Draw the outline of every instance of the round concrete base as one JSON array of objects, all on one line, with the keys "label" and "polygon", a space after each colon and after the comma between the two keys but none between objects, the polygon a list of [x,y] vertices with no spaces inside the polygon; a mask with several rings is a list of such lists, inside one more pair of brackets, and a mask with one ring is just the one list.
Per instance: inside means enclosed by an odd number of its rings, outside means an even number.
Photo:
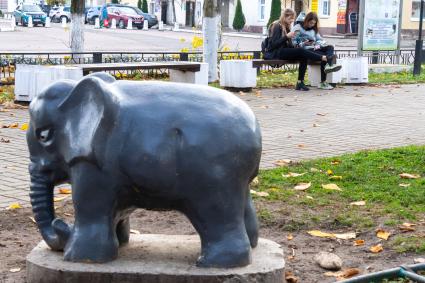
[{"label": "round concrete base", "polygon": [[132,234],[129,244],[120,248],[118,259],[112,262],[101,264],[75,263],[63,261],[63,253],[51,251],[44,242],[40,242],[27,257],[27,282],[31,283],[50,282],[85,282],[94,283],[107,282],[182,283],[211,283],[222,282],[231,283],[250,282],[279,283],[283,282],[285,265],[282,248],[276,242],[260,238],[258,246],[252,251],[252,264],[242,268],[223,269],[213,268],[199,268],[194,265],[200,252],[200,241],[197,235],[190,236],[184,235],[157,235],[153,234],[137,235]]}]

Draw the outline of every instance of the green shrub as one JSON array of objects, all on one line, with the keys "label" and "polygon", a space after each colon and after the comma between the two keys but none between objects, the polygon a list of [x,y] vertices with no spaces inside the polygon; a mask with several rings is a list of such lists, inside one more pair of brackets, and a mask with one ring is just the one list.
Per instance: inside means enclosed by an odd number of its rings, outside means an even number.
[{"label": "green shrub", "polygon": [[138,8],[141,9],[142,9],[142,0],[138,0],[137,5]]},{"label": "green shrub", "polygon": [[242,30],[245,25],[246,21],[245,17],[243,13],[242,6],[240,0],[238,0],[237,3],[235,14],[233,22],[233,27],[234,29],[239,31]]},{"label": "green shrub", "polygon": [[272,0],[271,7],[270,17],[267,25],[268,27],[276,20],[280,18],[281,12],[281,0]]}]

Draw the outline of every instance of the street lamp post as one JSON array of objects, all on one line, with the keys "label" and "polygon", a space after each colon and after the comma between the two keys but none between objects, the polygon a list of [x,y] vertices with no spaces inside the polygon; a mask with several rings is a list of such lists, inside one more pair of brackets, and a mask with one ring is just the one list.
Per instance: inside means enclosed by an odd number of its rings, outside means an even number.
[{"label": "street lamp post", "polygon": [[416,39],[415,57],[413,74],[416,75],[420,75],[421,71],[422,51],[423,48],[422,31],[423,16],[424,10],[424,0],[421,0],[420,7],[419,27],[419,36],[417,41]]}]

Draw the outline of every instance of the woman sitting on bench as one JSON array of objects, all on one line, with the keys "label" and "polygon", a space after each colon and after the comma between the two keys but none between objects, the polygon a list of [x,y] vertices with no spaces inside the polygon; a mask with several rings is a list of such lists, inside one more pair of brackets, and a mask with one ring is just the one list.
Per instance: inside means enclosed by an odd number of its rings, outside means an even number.
[{"label": "woman sitting on bench", "polygon": [[320,55],[324,55],[328,58],[327,62],[322,61],[321,68],[321,82],[318,87],[319,88],[329,90],[334,88],[326,82],[327,73],[339,71],[341,69],[341,65],[333,64],[332,60],[334,56],[334,48],[332,45],[328,45],[322,38],[319,33],[318,26],[319,19],[316,13],[310,12],[304,18],[304,14],[300,14],[297,19],[298,24],[293,27],[291,31],[295,33],[295,37],[292,38],[293,45],[304,49],[312,51]]},{"label": "woman sitting on bench", "polygon": [[296,90],[308,91],[309,89],[304,83],[305,74],[307,69],[307,64],[308,60],[315,61],[320,61],[327,62],[328,58],[324,55],[320,55],[312,51],[301,48],[295,48],[291,40],[296,36],[295,32],[290,32],[291,26],[295,19],[295,12],[291,9],[285,9],[282,13],[280,19],[272,23],[269,28],[269,35],[264,54],[264,59],[271,59],[288,60],[299,61],[299,67],[298,80],[296,86]]}]

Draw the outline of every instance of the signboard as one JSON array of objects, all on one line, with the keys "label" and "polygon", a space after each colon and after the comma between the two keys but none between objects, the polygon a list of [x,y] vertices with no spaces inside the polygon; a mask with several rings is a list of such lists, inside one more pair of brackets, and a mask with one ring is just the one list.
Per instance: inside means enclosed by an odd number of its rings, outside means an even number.
[{"label": "signboard", "polygon": [[318,13],[319,7],[319,0],[312,0],[311,5],[311,12],[313,12]]},{"label": "signboard", "polygon": [[337,25],[345,25],[346,23],[346,16],[347,4],[347,0],[338,0],[338,4],[337,21]]},{"label": "signboard", "polygon": [[368,0],[366,1],[362,1],[362,6],[360,26],[361,29],[359,35],[361,36],[360,40],[361,44],[361,50],[397,50],[399,46],[401,19],[401,5],[402,0]]}]

